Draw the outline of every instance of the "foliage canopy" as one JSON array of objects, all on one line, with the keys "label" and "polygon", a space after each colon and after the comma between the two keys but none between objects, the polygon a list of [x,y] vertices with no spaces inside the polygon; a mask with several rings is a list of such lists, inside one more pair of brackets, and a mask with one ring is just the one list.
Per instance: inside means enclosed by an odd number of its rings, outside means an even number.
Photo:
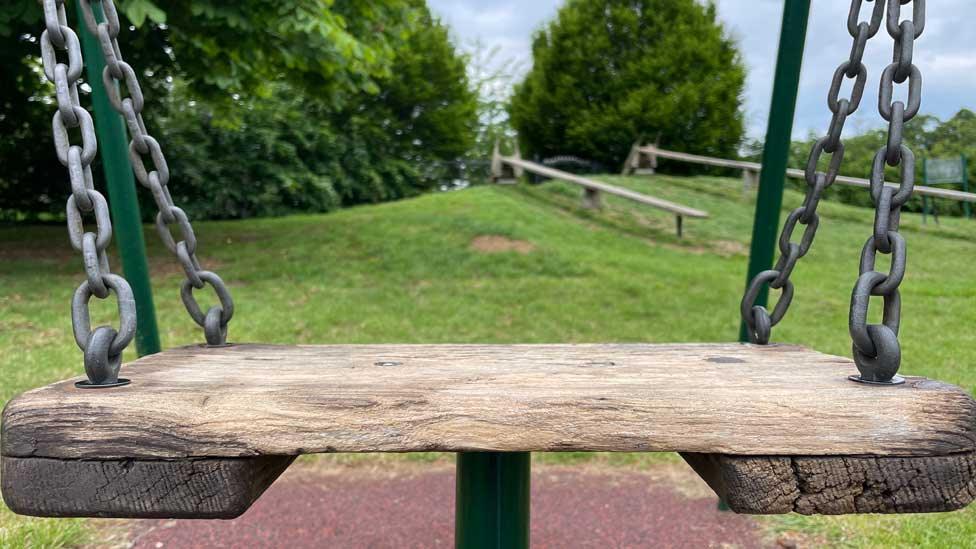
[{"label": "foliage canopy", "polygon": [[694,0],[569,0],[552,23],[535,34],[533,45],[533,68],[515,89],[510,108],[512,122],[529,154],[545,156],[573,154],[614,166],[623,161],[632,143],[642,136],[652,141],[659,136],[662,145],[678,150],[724,156],[735,153],[744,132],[740,107],[746,72],[733,42],[726,35],[717,20],[714,4],[702,6]]},{"label": "foliage canopy", "polygon": [[[432,187],[441,173],[418,168],[418,161],[437,166],[452,163],[472,146],[477,103],[465,77],[466,58],[454,50],[445,27],[431,16],[424,0],[387,0],[381,3],[346,0],[251,0],[229,3],[216,0],[176,0],[158,5],[151,0],[118,0],[120,12],[125,19],[120,39],[125,57],[139,73],[147,97],[146,116],[150,132],[160,138],[173,172],[172,193],[194,217],[236,217],[325,210],[342,205],[400,198]],[[21,216],[63,212],[67,174],[55,158],[50,133],[52,87],[40,76],[37,41],[44,24],[38,1],[15,0],[12,8],[0,12],[0,89],[5,100],[0,106],[0,158],[7,169],[0,176],[0,214]],[[72,6],[69,2],[68,16],[77,30]]]}]

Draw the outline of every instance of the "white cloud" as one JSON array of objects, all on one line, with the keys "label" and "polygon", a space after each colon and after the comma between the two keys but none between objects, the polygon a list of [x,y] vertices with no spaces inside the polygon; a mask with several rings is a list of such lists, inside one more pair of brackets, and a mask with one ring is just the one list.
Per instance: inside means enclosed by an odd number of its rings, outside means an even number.
[{"label": "white cloud", "polygon": [[[925,31],[916,44],[915,63],[924,74],[923,111],[946,119],[962,108],[976,109],[976,24],[976,3],[971,0],[942,0],[929,3]],[[531,37],[533,32],[553,17],[562,1],[556,0],[430,0],[431,8],[447,22],[463,46],[478,37],[488,46],[500,46],[502,58],[519,58],[527,65],[531,62]],[[739,46],[748,70],[744,107],[749,135],[756,137],[764,133],[768,113],[783,4],[783,0],[715,0],[720,19]],[[839,63],[847,59],[852,40],[846,29],[847,0],[821,0],[812,3],[793,134],[801,136],[809,132],[822,133],[829,123],[826,96],[832,74]],[[881,125],[877,109],[878,76],[891,57],[891,39],[883,28],[868,45],[864,61],[869,69],[869,81],[860,109],[847,126],[857,130]],[[861,12],[866,14],[873,4],[865,2]]]}]

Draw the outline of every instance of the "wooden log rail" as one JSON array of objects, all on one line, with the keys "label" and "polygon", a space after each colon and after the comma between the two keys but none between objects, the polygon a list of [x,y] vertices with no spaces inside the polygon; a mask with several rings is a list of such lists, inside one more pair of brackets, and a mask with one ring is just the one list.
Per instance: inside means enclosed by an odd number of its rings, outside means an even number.
[{"label": "wooden log rail", "polygon": [[12,398],[3,412],[0,479],[6,504],[17,513],[45,516],[164,517],[233,517],[243,512],[298,454],[339,452],[528,452],[551,451],[678,452],[736,512],[829,514],[945,511],[966,507],[976,496],[976,402],[961,388],[912,376],[901,386],[881,387],[853,383],[846,378],[856,370],[851,360],[788,345],[708,344],[566,344],[562,345],[365,345],[297,346],[245,345],[184,347],[141,358],[123,369],[130,386],[87,391],[76,387],[72,378]]},{"label": "wooden log rail", "polygon": [[[743,170],[744,187],[748,189],[757,186],[761,164],[753,162],[723,159],[666,150],[650,145],[634,147],[625,164],[623,171],[624,175],[654,173],[658,158],[662,158],[704,165]],[[965,202],[976,202],[976,194],[956,190],[917,185],[913,188],[915,194]],[[871,187],[869,180],[840,175],[834,180],[837,184],[867,188]],[[805,170],[791,168],[786,171],[787,176],[796,179],[805,179]],[[898,183],[886,182],[887,185],[897,191]]]},{"label": "wooden log rail", "polygon": [[517,151],[513,156],[501,156],[496,145],[492,162],[492,176],[495,183],[505,183],[516,179],[526,172],[579,185],[583,188],[583,206],[589,208],[598,208],[602,206],[601,193],[613,195],[675,214],[677,236],[681,237],[683,233],[683,217],[708,218],[707,212],[591,179],[521,159]]}]

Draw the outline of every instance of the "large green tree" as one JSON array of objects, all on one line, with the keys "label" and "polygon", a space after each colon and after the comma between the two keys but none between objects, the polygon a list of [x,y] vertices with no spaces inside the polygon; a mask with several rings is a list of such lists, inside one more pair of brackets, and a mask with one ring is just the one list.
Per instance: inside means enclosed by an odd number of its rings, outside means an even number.
[{"label": "large green tree", "polygon": [[[230,3],[217,0],[175,0],[163,3],[146,0],[116,0],[124,20],[120,42],[126,59],[139,71],[147,97],[147,120],[151,132],[161,138],[175,175],[170,190],[198,216],[243,216],[299,210],[320,210],[341,204],[397,198],[432,186],[410,161],[451,159],[470,144],[474,105],[464,75],[465,59],[454,50],[443,26],[432,18],[423,0],[360,2],[353,0],[250,0]],[[37,0],[13,0],[12,6],[0,11],[0,90],[0,160],[6,169],[0,175],[0,216],[62,212],[66,193],[66,174],[54,156],[50,133],[53,91],[40,74],[37,41],[44,24]],[[68,1],[69,18],[74,20],[74,2]]]},{"label": "large green tree", "polygon": [[612,166],[622,162],[634,141],[643,136],[674,149],[723,156],[734,155],[742,137],[743,125],[740,105],[746,73],[735,46],[717,21],[714,3],[702,4],[694,0],[569,0],[559,11],[555,20],[535,35],[533,45],[533,68],[516,88],[511,104],[511,121],[529,155],[576,154]]},{"label": "large green tree", "polygon": [[247,96],[236,100],[236,115],[228,121],[215,118],[211,104],[191,100],[189,87],[177,80],[168,108],[169,115],[160,121],[173,148],[171,166],[180,179],[170,187],[175,197],[194,217],[245,217],[280,214],[295,211],[325,211],[339,206],[403,198],[432,188],[440,182],[446,165],[463,156],[472,145],[476,120],[476,99],[465,78],[465,61],[450,42],[446,28],[431,16],[423,2],[415,2],[417,26],[406,35],[387,72],[375,78],[377,93],[365,91],[347,95],[338,108],[329,101],[305,93],[292,82],[277,81],[264,96]]}]

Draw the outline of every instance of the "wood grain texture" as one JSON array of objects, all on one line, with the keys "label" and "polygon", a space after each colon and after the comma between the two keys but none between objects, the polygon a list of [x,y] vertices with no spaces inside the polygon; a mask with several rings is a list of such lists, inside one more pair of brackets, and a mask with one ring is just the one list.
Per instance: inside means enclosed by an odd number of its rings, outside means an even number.
[{"label": "wood grain texture", "polygon": [[4,456],[76,459],[168,459],[190,457],[231,457],[329,452],[491,451],[670,451],[748,455],[940,455],[972,451],[976,445],[976,402],[958,387],[917,378],[897,387],[866,386],[845,379],[856,370],[850,360],[791,346],[754,346],[738,344],[623,345],[427,345],[295,346],[237,345],[222,348],[184,347],[145,357],[123,368],[132,385],[104,390],[79,390],[69,380],[25,393],[9,402],[3,413],[2,452]]},{"label": "wood grain texture", "polygon": [[265,456],[250,458],[189,459],[169,461],[124,460],[96,461],[1,457],[3,500],[9,508],[19,514],[46,517],[161,518],[234,518],[242,514],[287,467],[294,460],[294,456]]},{"label": "wood grain texture", "polygon": [[976,453],[967,452],[943,456],[913,457],[888,457],[734,456],[711,454],[683,454],[681,455],[735,512],[750,514],[781,514],[793,512],[802,514],[907,513],[943,512],[964,508],[976,498]]}]

